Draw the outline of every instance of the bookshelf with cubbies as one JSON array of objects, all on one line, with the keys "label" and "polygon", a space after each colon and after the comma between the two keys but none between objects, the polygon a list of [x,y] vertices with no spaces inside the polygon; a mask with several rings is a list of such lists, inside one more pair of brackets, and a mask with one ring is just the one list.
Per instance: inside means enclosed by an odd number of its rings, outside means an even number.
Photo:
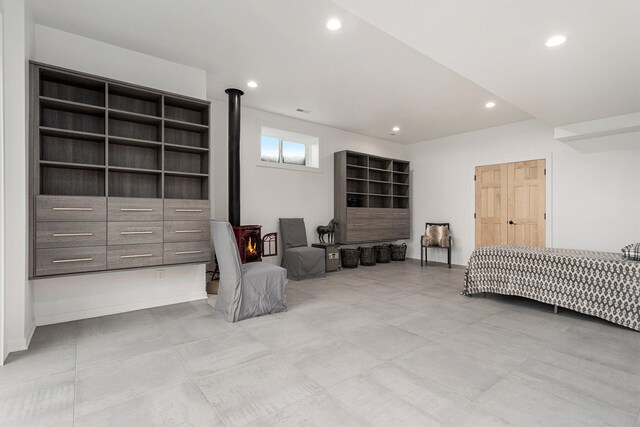
[{"label": "bookshelf with cubbies", "polygon": [[410,199],[409,162],[349,151],[342,151],[334,154],[334,215],[340,222],[336,235],[336,241],[344,244],[404,239],[409,238]]},{"label": "bookshelf with cubbies", "polygon": [[[30,97],[30,198],[32,205],[30,212],[30,238],[32,249],[30,276],[38,276],[36,257],[39,199],[43,197],[59,198],[62,204],[78,201],[102,203],[98,198],[104,198],[105,210],[111,198],[121,204],[123,198],[130,198],[133,204],[154,204],[154,198],[162,205],[165,199],[179,199],[184,211],[203,212],[209,209],[185,209],[189,203],[200,206],[209,199],[209,102],[33,62],[31,66]],[[61,273],[108,269],[105,264],[104,269],[89,265],[84,269],[60,268]],[[128,212],[143,212],[154,209],[149,207],[124,209]],[[74,208],[60,208],[59,212],[72,212]],[[108,225],[106,213],[104,217],[99,218]],[[184,259],[194,262],[194,257]],[[95,245],[94,240],[86,245]],[[50,269],[54,275],[58,270]],[[75,233],[56,233],[67,235]]]}]

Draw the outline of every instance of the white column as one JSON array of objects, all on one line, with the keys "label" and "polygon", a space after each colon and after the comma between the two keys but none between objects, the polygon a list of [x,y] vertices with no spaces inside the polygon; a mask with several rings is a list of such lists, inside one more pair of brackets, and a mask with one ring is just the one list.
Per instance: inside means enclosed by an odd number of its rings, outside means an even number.
[{"label": "white column", "polygon": [[2,0],[3,23],[2,28],[3,130],[3,167],[4,225],[3,235],[4,277],[4,351],[11,352],[26,349],[34,328],[31,292],[27,274],[27,104],[27,76],[28,70],[27,51],[28,45],[25,0]]},{"label": "white column", "polygon": [[[6,343],[4,337],[4,316],[5,312],[4,297],[4,220],[4,174],[0,171],[0,366],[2,366],[7,355]],[[2,55],[0,55],[0,166],[4,166],[4,139],[3,110],[4,100],[2,64]],[[0,9],[0,47],[3,47],[3,15]]]}]

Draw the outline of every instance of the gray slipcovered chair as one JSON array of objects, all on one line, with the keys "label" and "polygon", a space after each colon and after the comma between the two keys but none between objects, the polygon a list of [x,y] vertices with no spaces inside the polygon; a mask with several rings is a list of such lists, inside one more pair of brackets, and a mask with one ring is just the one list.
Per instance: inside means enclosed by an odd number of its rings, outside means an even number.
[{"label": "gray slipcovered chair", "polygon": [[298,280],[325,276],[325,250],[321,248],[308,247],[304,218],[280,218],[280,231],[282,238],[284,251],[283,252],[281,265],[287,270],[287,277],[291,279]]},{"label": "gray slipcovered chair", "polygon": [[267,262],[254,262],[243,265],[240,261],[239,251],[232,227],[228,222],[216,221],[211,221],[211,231],[214,248],[220,273],[220,280],[215,309],[224,313],[227,321],[234,322],[257,316],[281,312],[286,310],[286,300],[285,289],[287,280],[285,269]]}]

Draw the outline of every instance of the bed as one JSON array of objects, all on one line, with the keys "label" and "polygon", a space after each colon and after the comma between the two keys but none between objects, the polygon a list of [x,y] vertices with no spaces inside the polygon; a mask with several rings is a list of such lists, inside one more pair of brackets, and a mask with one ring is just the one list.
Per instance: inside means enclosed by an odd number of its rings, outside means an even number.
[{"label": "bed", "polygon": [[472,254],[465,275],[465,284],[463,294],[468,296],[486,292],[519,296],[598,317],[635,330],[640,331],[640,262],[628,260],[615,253],[547,248],[501,245],[476,249]]}]

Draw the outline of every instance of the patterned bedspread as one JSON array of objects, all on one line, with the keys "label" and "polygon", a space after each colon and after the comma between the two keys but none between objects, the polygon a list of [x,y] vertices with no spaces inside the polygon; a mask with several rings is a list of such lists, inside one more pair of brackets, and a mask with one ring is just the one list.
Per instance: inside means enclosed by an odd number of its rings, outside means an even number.
[{"label": "patterned bedspread", "polygon": [[485,292],[521,296],[601,318],[640,331],[640,262],[627,260],[620,255],[614,253],[501,245],[476,249],[471,256],[465,276],[464,294],[469,295]]}]

